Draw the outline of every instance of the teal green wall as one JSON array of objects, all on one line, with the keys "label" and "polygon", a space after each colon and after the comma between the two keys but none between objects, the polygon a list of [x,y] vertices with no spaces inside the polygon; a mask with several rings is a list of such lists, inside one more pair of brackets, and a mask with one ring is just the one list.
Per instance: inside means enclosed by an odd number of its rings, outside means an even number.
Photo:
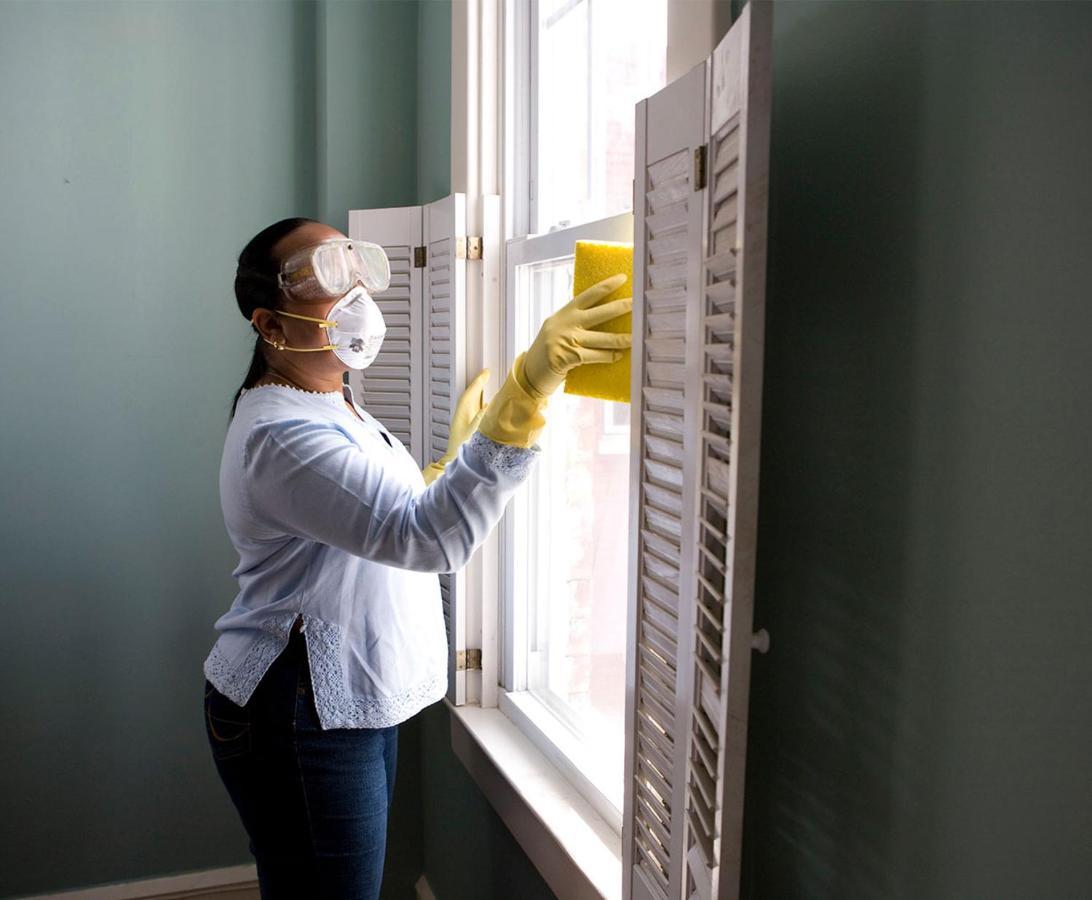
[{"label": "teal green wall", "polygon": [[422,795],[425,799],[424,816],[424,871],[437,900],[510,900],[547,900],[555,896],[452,749],[450,715],[442,702],[426,708],[417,718],[421,728],[422,762]]},{"label": "teal green wall", "polygon": [[756,625],[771,630],[772,650],[754,661],[746,814],[747,881],[753,898],[1084,898],[1092,896],[1092,702],[1092,602],[1091,354],[1092,211],[1092,5],[1059,3],[777,3],[775,17],[770,244]]},{"label": "teal green wall", "polygon": [[319,60],[318,64],[319,114],[318,185],[321,219],[340,229],[348,229],[348,209],[388,207],[413,204],[417,195],[417,49],[419,4],[414,0],[390,0],[363,2],[323,1],[318,10]]},{"label": "teal green wall", "polygon": [[[201,664],[215,638],[212,624],[233,599],[235,556],[222,526],[216,475],[231,396],[246,370],[251,340],[231,294],[236,254],[255,232],[284,215],[320,216],[343,228],[348,207],[416,202],[417,3],[265,3],[219,2],[0,2],[0,291],[3,297],[0,469],[0,611],[5,623],[2,717],[7,735],[0,748],[1,845],[0,897],[250,862],[246,837],[211,762],[202,725]],[[403,733],[388,861],[388,896],[406,896],[421,867],[419,742],[416,724]]]},{"label": "teal green wall", "polygon": [[[767,351],[757,621],[774,635],[771,653],[754,661],[744,881],[751,897],[1086,897],[1092,884],[1090,785],[1090,561],[1086,334],[1092,329],[1088,235],[1092,5],[1082,4],[777,4]],[[448,82],[450,3],[224,3],[0,3],[0,265],[3,281],[0,477],[0,606],[8,631],[0,661],[8,739],[1,748],[0,897],[247,862],[246,838],[209,759],[200,717],[200,666],[233,593],[233,555],[220,516],[215,478],[230,396],[245,369],[249,340],[230,293],[235,254],[254,232],[279,217],[303,213],[343,225],[348,208],[431,201],[449,190]],[[404,896],[422,863],[439,897],[549,896],[545,885],[451,752],[447,716],[438,704],[403,728],[385,896]]]},{"label": "teal green wall", "polygon": [[419,203],[428,203],[448,195],[451,187],[451,76],[452,13],[451,0],[421,0],[418,24],[417,117],[417,197]]}]

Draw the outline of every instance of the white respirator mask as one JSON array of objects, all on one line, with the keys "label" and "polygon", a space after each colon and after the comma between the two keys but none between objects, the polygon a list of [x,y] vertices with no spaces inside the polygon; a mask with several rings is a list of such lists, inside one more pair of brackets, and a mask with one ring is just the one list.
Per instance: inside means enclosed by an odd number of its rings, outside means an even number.
[{"label": "white respirator mask", "polygon": [[379,351],[386,332],[386,327],[381,310],[366,290],[358,285],[351,290],[332,307],[325,318],[310,317],[281,310],[271,310],[274,314],[311,322],[325,329],[327,333],[327,343],[322,347],[299,348],[286,346],[282,341],[265,340],[277,349],[299,352],[316,352],[330,350],[350,369],[364,369],[374,361]]}]

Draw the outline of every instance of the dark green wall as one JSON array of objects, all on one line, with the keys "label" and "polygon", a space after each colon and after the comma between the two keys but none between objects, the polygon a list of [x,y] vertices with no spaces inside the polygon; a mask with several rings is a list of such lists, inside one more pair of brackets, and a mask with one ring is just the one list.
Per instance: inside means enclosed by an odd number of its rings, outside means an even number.
[{"label": "dark green wall", "polygon": [[1089,475],[1092,305],[1092,176],[1092,5],[1075,3],[777,3],[775,18],[770,247],[756,626],[770,629],[773,649],[754,663],[746,813],[747,882],[753,898],[1084,898],[1092,895],[1092,701],[1092,603],[1092,480]]},{"label": "dark green wall", "polygon": [[424,836],[425,874],[437,900],[510,900],[547,900],[555,896],[451,748],[450,714],[442,702],[425,709],[417,718],[421,729],[422,751],[422,794],[424,798]]},{"label": "dark green wall", "polygon": [[[0,2],[0,295],[3,299],[0,468],[0,611],[6,626],[0,665],[6,738],[0,747],[0,897],[250,862],[246,837],[209,757],[201,716],[201,665],[216,636],[211,624],[232,602],[235,555],[223,529],[216,477],[231,395],[246,369],[251,338],[231,295],[235,255],[257,230],[286,215],[320,216],[343,228],[348,207],[410,204],[416,200],[417,3],[201,2],[96,2]],[[406,896],[421,869],[420,734],[413,725],[403,735],[387,872],[393,896]]]},{"label": "dark green wall", "polygon": [[[951,898],[955,900],[1030,900],[1092,896],[1092,781],[1087,759],[1092,746],[1090,564],[1092,480],[1085,469],[1092,438],[1086,395],[1092,374],[1085,334],[1092,333],[1089,148],[1092,144],[1092,5],[1044,3],[777,3],[775,19],[769,274],[756,626],[772,631],[772,651],[753,660],[743,884],[748,898]],[[436,706],[422,715],[426,871],[441,900],[550,894],[450,750],[447,716]]]}]

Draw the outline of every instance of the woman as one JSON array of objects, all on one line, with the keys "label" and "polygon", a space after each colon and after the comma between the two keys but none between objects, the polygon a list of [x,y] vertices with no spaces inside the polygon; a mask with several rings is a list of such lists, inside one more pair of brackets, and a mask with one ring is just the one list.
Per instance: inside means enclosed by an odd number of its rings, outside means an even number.
[{"label": "woman", "polygon": [[631,310],[629,298],[596,305],[625,280],[619,275],[584,292],[546,320],[531,347],[518,356],[492,403],[482,406],[482,389],[489,370],[481,372],[457,403],[446,454],[422,472],[401,443],[356,402],[342,374],[371,364],[386,331],[381,312],[367,292],[385,289],[390,274],[381,248],[352,242],[337,230],[313,220],[294,218],[274,223],[254,237],[239,256],[234,290],[240,311],[258,333],[250,369],[233,405],[220,470],[221,501],[228,533],[239,554],[237,597],[216,625],[219,636],[204,664],[206,730],[215,764],[248,833],[263,898],[373,898],[379,895],[396,756],[397,725],[447,693],[447,647],[437,573],[460,569],[502,516],[507,500],[526,476],[537,453],[546,400],[576,364],[614,361],[630,343],[630,336],[585,330]]}]

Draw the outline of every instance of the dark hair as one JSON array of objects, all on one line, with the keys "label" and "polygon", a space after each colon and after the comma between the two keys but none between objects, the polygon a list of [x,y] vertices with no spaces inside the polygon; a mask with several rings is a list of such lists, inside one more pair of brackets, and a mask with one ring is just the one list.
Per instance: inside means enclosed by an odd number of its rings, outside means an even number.
[{"label": "dark hair", "polygon": [[[257,308],[280,309],[281,296],[277,278],[281,262],[273,256],[273,248],[279,241],[302,225],[317,222],[312,219],[300,217],[284,218],[265,228],[250,240],[239,255],[234,287],[237,304],[242,315],[249,321]],[[240,389],[236,393],[231,406],[232,417],[243,389],[251,388],[268,370],[262,347],[262,337],[257,334],[251,363]]]}]

